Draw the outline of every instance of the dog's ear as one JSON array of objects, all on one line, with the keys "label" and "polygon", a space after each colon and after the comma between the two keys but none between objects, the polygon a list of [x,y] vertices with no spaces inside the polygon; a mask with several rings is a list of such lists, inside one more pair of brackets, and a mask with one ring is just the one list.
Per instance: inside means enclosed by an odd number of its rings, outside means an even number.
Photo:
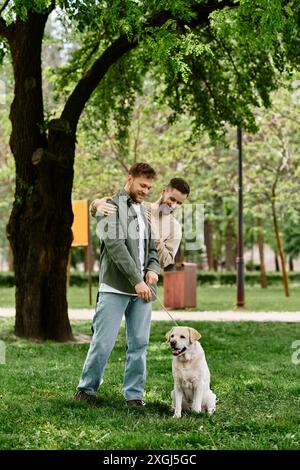
[{"label": "dog's ear", "polygon": [[172,327],[172,329],[168,331],[165,335],[167,341],[170,341],[170,337],[172,333],[173,329]]},{"label": "dog's ear", "polygon": [[188,331],[189,329],[190,343],[192,343],[199,340],[201,338],[201,334],[196,330],[197,329],[191,328],[189,326]]}]

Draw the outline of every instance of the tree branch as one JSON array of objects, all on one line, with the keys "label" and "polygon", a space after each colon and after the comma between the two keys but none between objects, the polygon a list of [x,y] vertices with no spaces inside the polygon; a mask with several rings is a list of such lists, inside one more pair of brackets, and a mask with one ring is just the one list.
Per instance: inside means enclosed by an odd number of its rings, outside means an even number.
[{"label": "tree branch", "polygon": [[2,7],[1,6],[0,12],[0,16],[1,16],[4,10],[5,10],[8,5],[10,1],[11,0],[6,0]]},{"label": "tree branch", "polygon": [[[99,84],[111,66],[127,53],[137,47],[138,42],[135,38],[131,43],[126,35],[122,35],[106,49],[106,51],[96,60],[92,66],[79,81],[70,95],[66,103],[60,118],[68,123],[72,132],[76,132],[76,128],[81,114],[88,100],[93,92]],[[186,25],[192,28],[206,24],[210,15],[213,11],[220,10],[226,7],[237,8],[237,3],[231,0],[225,0],[217,3],[197,6],[194,10],[196,16],[189,23],[182,20],[177,20],[178,26]],[[163,11],[152,16],[152,18],[144,25],[144,29],[151,28],[160,27],[169,19],[177,19],[168,11]]]},{"label": "tree branch", "polygon": [[115,63],[124,55],[131,50],[136,47],[137,43],[135,42],[129,42],[127,36],[123,35],[110,45],[102,55],[96,60],[92,66],[79,81],[67,101],[61,116],[61,119],[67,121],[74,132],[75,132],[78,121],[86,103],[111,66]]}]

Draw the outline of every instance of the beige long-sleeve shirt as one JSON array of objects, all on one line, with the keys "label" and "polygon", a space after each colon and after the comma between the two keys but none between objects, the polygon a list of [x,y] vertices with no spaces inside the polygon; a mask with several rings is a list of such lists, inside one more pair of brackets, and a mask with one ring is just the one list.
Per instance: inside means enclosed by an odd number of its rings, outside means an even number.
[{"label": "beige long-sleeve shirt", "polygon": [[176,253],[177,253],[182,237],[182,231],[181,226],[172,214],[165,214],[159,211],[159,206],[157,202],[153,203],[145,202],[147,209],[151,211],[153,223],[152,224],[152,235],[156,243],[156,247],[158,252],[159,261],[162,268],[164,268],[174,263]]},{"label": "beige long-sleeve shirt", "polygon": [[[182,231],[181,226],[172,214],[165,214],[159,211],[159,206],[158,202],[151,203],[146,201],[144,204],[151,213],[153,222],[151,226],[152,232],[152,237],[155,239],[160,265],[163,269],[164,268],[175,262],[175,257],[179,247],[182,237]],[[96,209],[93,206],[93,201],[90,206],[90,214],[94,217],[96,213]]]}]

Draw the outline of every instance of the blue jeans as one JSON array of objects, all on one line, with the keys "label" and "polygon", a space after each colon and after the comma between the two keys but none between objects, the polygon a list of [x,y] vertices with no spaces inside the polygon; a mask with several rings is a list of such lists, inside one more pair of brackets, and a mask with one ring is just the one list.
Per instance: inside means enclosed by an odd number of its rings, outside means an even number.
[{"label": "blue jeans", "polygon": [[123,315],[125,315],[126,329],[126,341],[127,345],[124,384],[124,396],[126,400],[143,399],[144,388],[146,379],[146,351],[149,341],[152,307],[150,302],[146,302],[137,296],[102,292],[98,295],[98,301],[96,307],[96,312],[93,319],[93,327],[94,331],[92,340],[83,368],[80,380],[77,389],[85,392],[91,395],[95,395],[102,381],[104,370],[118,334]]}]

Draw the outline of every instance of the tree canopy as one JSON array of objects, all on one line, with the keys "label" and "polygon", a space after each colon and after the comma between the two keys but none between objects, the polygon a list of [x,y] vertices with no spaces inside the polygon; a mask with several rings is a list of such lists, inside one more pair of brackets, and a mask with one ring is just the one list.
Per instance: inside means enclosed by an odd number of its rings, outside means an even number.
[{"label": "tree canopy", "polygon": [[[266,0],[232,0],[214,1],[118,0],[109,2],[92,0],[80,1],[21,0],[4,3],[0,31],[8,39],[17,16],[25,22],[31,9],[41,13],[55,11],[64,29],[64,41],[73,41],[75,49],[65,56],[67,62],[55,71],[56,92],[65,106],[63,114],[76,124],[90,94],[96,90],[91,102],[98,109],[101,116],[101,124],[105,126],[109,117],[114,116],[119,125],[121,139],[129,123],[136,91],[141,91],[145,75],[149,74],[156,81],[158,97],[174,111],[172,117],[188,112],[196,133],[207,129],[212,137],[221,133],[226,122],[252,131],[256,129],[252,106],[270,106],[269,94],[280,84],[281,73],[299,65],[300,36],[299,32],[300,8],[298,1]],[[4,39],[1,50],[2,54],[8,49]],[[72,107],[72,116],[68,111]]]}]

